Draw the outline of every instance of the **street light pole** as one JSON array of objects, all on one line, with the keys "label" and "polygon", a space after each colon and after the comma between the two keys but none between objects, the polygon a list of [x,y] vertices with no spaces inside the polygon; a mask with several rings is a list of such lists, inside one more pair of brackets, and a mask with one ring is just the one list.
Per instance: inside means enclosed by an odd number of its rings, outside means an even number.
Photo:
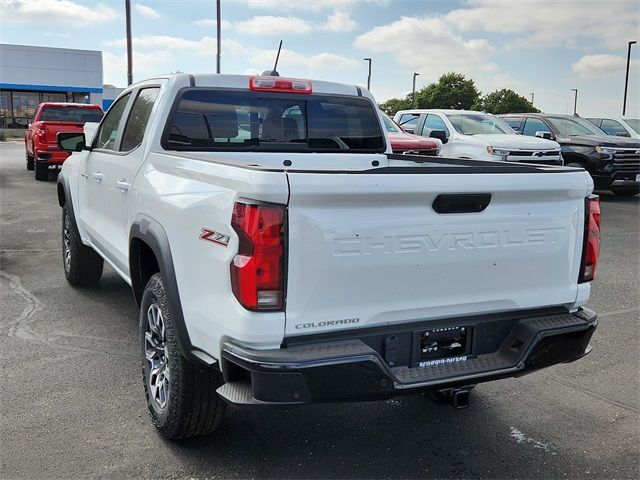
[{"label": "street light pole", "polygon": [[628,44],[628,51],[626,67],[625,85],[624,89],[623,112],[622,114],[625,115],[626,111],[627,92],[628,86],[629,71],[631,50],[632,45],[637,43],[637,41],[629,41]]},{"label": "street light pole", "polygon": [[131,13],[130,0],[125,0],[126,31],[127,57],[127,86],[131,85],[133,82],[132,67],[132,48],[131,25]]},{"label": "street light pole", "polygon": [[221,18],[220,0],[216,0],[217,22],[217,52],[216,73],[220,75],[221,65]]},{"label": "street light pole", "polygon": [[572,89],[570,90],[574,92],[574,108],[573,115],[575,116],[577,113],[577,103],[578,89]]},{"label": "street light pole", "polygon": [[534,92],[530,92],[531,98],[531,103],[533,106],[534,102]]},{"label": "street light pole", "polygon": [[413,79],[412,96],[412,100],[413,106],[415,109],[416,102],[415,95],[416,81],[416,77],[419,76],[419,73],[415,73],[414,71],[413,75]]},{"label": "street light pole", "polygon": [[370,90],[371,75],[371,71],[372,59],[370,58],[365,58],[362,60],[368,61],[368,70],[367,85],[367,89]]}]

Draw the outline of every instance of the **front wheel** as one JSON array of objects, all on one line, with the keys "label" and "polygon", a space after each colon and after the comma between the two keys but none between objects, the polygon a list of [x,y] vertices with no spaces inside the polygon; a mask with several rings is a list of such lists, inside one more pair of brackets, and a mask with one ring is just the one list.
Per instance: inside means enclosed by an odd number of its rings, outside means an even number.
[{"label": "front wheel", "polygon": [[617,196],[630,197],[636,195],[640,192],[640,187],[635,186],[637,187],[614,187],[612,188],[612,192]]},{"label": "front wheel", "polygon": [[63,263],[65,275],[68,282],[74,286],[85,287],[93,285],[98,282],[101,277],[103,270],[103,259],[90,247],[83,244],[80,238],[78,231],[68,210],[69,206],[65,205],[62,211],[62,243]]},{"label": "front wheel", "polygon": [[151,277],[144,290],[140,310],[140,353],[143,378],[148,410],[153,423],[163,435],[171,439],[180,439],[210,433],[220,425],[224,415],[225,404],[215,391],[222,383],[221,375],[218,371],[205,365],[197,365],[187,360],[181,353],[176,333],[176,327],[169,307],[162,276],[157,272]]}]

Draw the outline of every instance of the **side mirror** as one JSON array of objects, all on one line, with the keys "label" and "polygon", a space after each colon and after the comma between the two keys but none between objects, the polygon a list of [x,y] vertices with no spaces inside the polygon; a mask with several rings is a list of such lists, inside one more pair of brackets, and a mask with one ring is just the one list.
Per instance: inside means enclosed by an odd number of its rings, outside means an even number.
[{"label": "side mirror", "polygon": [[84,133],[70,132],[57,132],[57,143],[60,149],[67,152],[78,152],[82,151],[85,147],[85,138]]},{"label": "side mirror", "polygon": [[429,137],[431,138],[435,138],[441,140],[444,145],[448,142],[448,138],[445,130],[431,130],[430,134],[429,132]]},{"label": "side mirror", "polygon": [[616,133],[616,136],[625,137],[629,137],[631,136],[629,132],[624,131],[624,132],[621,131]]},{"label": "side mirror", "polygon": [[536,131],[535,133],[535,137],[552,140],[553,139],[552,136],[551,132],[547,131]]}]

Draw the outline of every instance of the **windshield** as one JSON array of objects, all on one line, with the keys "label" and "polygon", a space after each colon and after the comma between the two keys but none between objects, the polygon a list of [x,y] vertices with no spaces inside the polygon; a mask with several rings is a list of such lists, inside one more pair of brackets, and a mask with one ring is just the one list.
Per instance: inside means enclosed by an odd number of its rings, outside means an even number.
[{"label": "windshield", "polygon": [[384,125],[387,132],[395,133],[400,131],[400,128],[396,125],[394,121],[385,114],[382,115]]},{"label": "windshield", "polygon": [[624,119],[624,120],[627,124],[636,134],[640,134],[640,119]]},{"label": "windshield", "polygon": [[60,106],[60,107],[44,107],[39,118],[40,121],[48,121],[71,122],[81,123],[90,122],[98,122],[102,119],[103,113],[99,108],[71,107]]},{"label": "windshield", "polygon": [[377,108],[365,98],[357,97],[225,91],[202,88],[195,88],[184,91],[178,99],[177,107],[169,118],[162,145],[167,149],[186,150],[319,151],[383,152],[385,148]]},{"label": "windshield", "polygon": [[492,115],[484,114],[445,114],[456,130],[456,131],[464,135],[489,134],[515,134],[514,130],[502,120]]},{"label": "windshield", "polygon": [[606,133],[596,126],[587,120],[579,118],[555,117],[547,117],[548,120],[559,133],[561,135],[567,136],[582,135],[606,135]]}]

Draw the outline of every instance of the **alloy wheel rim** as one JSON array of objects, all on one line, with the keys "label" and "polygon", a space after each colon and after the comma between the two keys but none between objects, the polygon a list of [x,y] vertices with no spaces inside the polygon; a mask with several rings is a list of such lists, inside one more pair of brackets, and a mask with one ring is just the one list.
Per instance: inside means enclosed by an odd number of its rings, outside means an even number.
[{"label": "alloy wheel rim", "polygon": [[168,363],[169,359],[167,348],[165,323],[162,312],[157,303],[153,302],[149,307],[147,311],[147,321],[145,333],[145,356],[148,368],[148,377],[149,395],[152,401],[158,409],[164,409],[168,401],[170,378],[169,367]]},{"label": "alloy wheel rim", "polygon": [[71,237],[69,228],[69,216],[65,215],[64,221],[63,234],[63,253],[64,267],[66,272],[69,272],[70,268],[71,258]]}]

